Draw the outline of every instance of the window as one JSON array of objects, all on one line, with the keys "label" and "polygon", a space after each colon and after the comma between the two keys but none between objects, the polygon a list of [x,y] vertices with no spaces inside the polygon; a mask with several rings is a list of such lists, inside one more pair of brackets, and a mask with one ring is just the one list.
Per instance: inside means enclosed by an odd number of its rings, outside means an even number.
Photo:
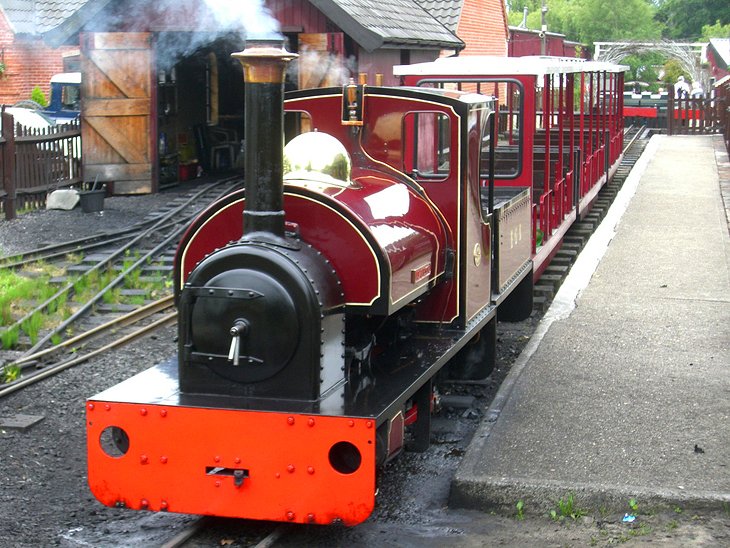
[{"label": "window", "polygon": [[501,92],[502,99],[498,101],[499,122],[497,134],[497,141],[495,151],[495,178],[508,178],[515,177],[520,174],[521,152],[521,135],[522,103],[520,86],[512,81],[498,86]]},{"label": "window", "polygon": [[445,114],[434,112],[413,112],[405,115],[404,120],[404,171],[410,174],[414,179],[422,181],[442,181],[448,176],[450,168],[451,138],[451,131],[449,118]]},{"label": "window", "polygon": [[[520,175],[523,154],[522,149],[523,144],[521,131],[523,116],[523,101],[522,86],[518,81],[510,79],[499,79],[474,77],[456,80],[427,78],[419,82],[418,86],[451,89],[481,94],[494,97],[495,101],[495,108],[499,113],[498,137],[495,150],[495,177],[505,179],[515,178]],[[487,149],[482,146],[482,178],[487,178],[489,167]]]}]

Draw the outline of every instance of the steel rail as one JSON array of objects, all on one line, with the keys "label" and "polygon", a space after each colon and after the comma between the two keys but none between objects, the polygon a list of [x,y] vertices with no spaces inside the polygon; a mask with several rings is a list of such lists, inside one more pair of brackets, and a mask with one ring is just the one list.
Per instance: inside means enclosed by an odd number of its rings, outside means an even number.
[{"label": "steel rail", "polygon": [[[173,537],[169,540],[160,545],[160,548],[180,548],[186,545],[188,541],[204,529],[209,526],[211,520],[209,516],[205,516],[188,524]],[[254,548],[271,548],[284,536],[291,530],[291,525],[286,523],[276,525],[264,538],[254,544],[249,544]]]},{"label": "steel rail", "polygon": [[204,516],[190,523],[173,537],[169,540],[161,544],[160,548],[179,548],[183,546],[194,536],[203,529],[208,526],[211,518]]},{"label": "steel rail", "polygon": [[281,538],[289,532],[290,528],[290,524],[280,524],[270,533],[260,541],[254,545],[254,548],[270,548],[276,544]]},{"label": "steel rail", "polygon": [[[624,147],[622,151],[622,153],[626,153],[630,147],[634,144],[641,134],[642,132],[646,127],[647,126],[642,126],[637,130],[635,134],[630,140]],[[629,127],[633,128],[633,125]]]},{"label": "steel rail", "polygon": [[158,223],[162,220],[168,219],[185,207],[189,205],[202,194],[206,193],[220,186],[234,181],[241,177],[231,176],[214,182],[189,197],[182,205],[167,213],[159,219],[142,220],[123,230],[112,232],[102,232],[73,240],[49,245],[38,249],[25,251],[0,257],[0,266],[7,268],[12,268],[37,261],[60,256],[79,250],[91,249],[105,245],[110,241],[114,242],[124,238],[115,238],[144,230],[148,226]]},{"label": "steel rail", "polygon": [[107,292],[123,281],[130,272],[144,264],[147,260],[166,248],[175,240],[180,237],[181,233],[188,228],[184,225],[174,231],[159,244],[150,251],[141,257],[130,266],[125,269],[94,296],[86,302],[70,316],[49,332],[32,346],[23,356],[23,357],[37,351],[53,337],[61,332],[91,309]]},{"label": "steel rail", "polygon": [[[151,235],[153,231],[172,226],[179,225],[182,220],[172,223],[168,223],[173,216],[194,202],[201,196],[223,185],[236,181],[239,177],[231,177],[221,180],[195,193],[181,205],[171,210],[147,229],[117,249],[104,259],[93,265],[83,274],[82,278],[110,264],[136,243],[143,240]],[[19,329],[23,323],[35,314],[45,310],[58,299],[71,293],[76,282],[67,284],[50,297],[20,318],[13,325],[5,326],[4,330]],[[37,343],[24,354],[26,355],[35,352],[55,334],[59,333],[62,329],[57,327],[54,331]],[[195,216],[204,206],[200,206],[194,213],[190,214],[188,218]],[[72,322],[67,320],[62,324],[64,328]],[[77,313],[73,315],[74,321],[81,315]],[[221,194],[230,190],[225,188]],[[89,309],[85,306],[83,312]],[[180,228],[176,233],[182,232]]]},{"label": "steel rail", "polygon": [[88,353],[63,362],[45,367],[37,372],[12,383],[0,389],[0,398],[4,397],[39,381],[54,375],[69,368],[87,361],[99,355],[140,338],[159,328],[175,324],[177,320],[177,313],[173,312],[168,314],[157,320],[137,330]]},{"label": "steel rail", "polygon": [[[86,238],[81,239],[45,247],[31,252],[26,252],[12,256],[4,257],[0,258],[0,265],[4,268],[15,268],[45,260],[53,259],[75,253],[109,245],[118,241],[122,241],[128,239],[129,235],[139,232],[144,227],[126,229],[113,234],[109,233],[103,233]],[[12,261],[16,257],[23,257],[13,262]]]},{"label": "steel rail", "polygon": [[50,348],[22,357],[16,361],[9,364],[19,366],[53,355],[67,348],[82,344],[94,339],[96,336],[114,328],[122,328],[142,320],[150,316],[168,309],[174,307],[174,297],[169,295],[158,300],[147,304],[143,306],[95,327],[70,339],[64,341]]}]

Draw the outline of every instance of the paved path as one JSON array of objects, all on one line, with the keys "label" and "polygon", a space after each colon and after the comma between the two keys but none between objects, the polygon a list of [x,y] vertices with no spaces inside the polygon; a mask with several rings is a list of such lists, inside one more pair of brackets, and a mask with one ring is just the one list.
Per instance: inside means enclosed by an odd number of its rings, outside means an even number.
[{"label": "paved path", "polygon": [[543,511],[556,507],[556,501],[572,493],[583,508],[622,511],[634,496],[644,505],[720,507],[730,502],[730,241],[725,206],[722,201],[714,143],[718,137],[660,137],[653,138],[602,224],[579,259],[532,339],[512,370],[471,445],[452,484],[452,506],[513,509],[517,500],[524,500],[526,509]]}]

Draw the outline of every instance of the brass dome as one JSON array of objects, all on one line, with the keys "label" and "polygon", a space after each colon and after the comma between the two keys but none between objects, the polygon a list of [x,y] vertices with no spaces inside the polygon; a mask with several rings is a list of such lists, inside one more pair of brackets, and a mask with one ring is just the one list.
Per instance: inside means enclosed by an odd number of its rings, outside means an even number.
[{"label": "brass dome", "polygon": [[283,171],[285,179],[304,178],[310,178],[325,182],[330,182],[338,184],[350,184],[351,170],[351,161],[348,151],[341,142],[334,137],[326,133],[314,131],[301,134],[292,139],[284,148]]}]

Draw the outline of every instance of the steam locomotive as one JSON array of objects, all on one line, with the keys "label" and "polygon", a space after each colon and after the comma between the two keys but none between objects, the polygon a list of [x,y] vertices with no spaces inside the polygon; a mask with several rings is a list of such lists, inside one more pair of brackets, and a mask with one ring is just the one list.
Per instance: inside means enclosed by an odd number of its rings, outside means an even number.
[{"label": "steam locomotive", "polygon": [[[368,518],[375,504],[376,469],[408,446],[421,451],[428,447],[435,378],[483,379],[494,366],[497,316],[522,319],[532,311],[532,202],[529,187],[494,186],[496,123],[493,99],[480,94],[444,89],[376,87],[351,83],[341,87],[290,92],[284,102],[283,82],[287,64],[294,58],[280,43],[249,42],[243,52],[232,54],[243,64],[245,81],[246,157],[245,188],[214,203],[192,223],[178,247],[174,271],[179,317],[178,356],[87,400],[88,482],[96,498],[108,506],[301,523],[356,525]],[[284,147],[284,112],[299,134]]]}]

